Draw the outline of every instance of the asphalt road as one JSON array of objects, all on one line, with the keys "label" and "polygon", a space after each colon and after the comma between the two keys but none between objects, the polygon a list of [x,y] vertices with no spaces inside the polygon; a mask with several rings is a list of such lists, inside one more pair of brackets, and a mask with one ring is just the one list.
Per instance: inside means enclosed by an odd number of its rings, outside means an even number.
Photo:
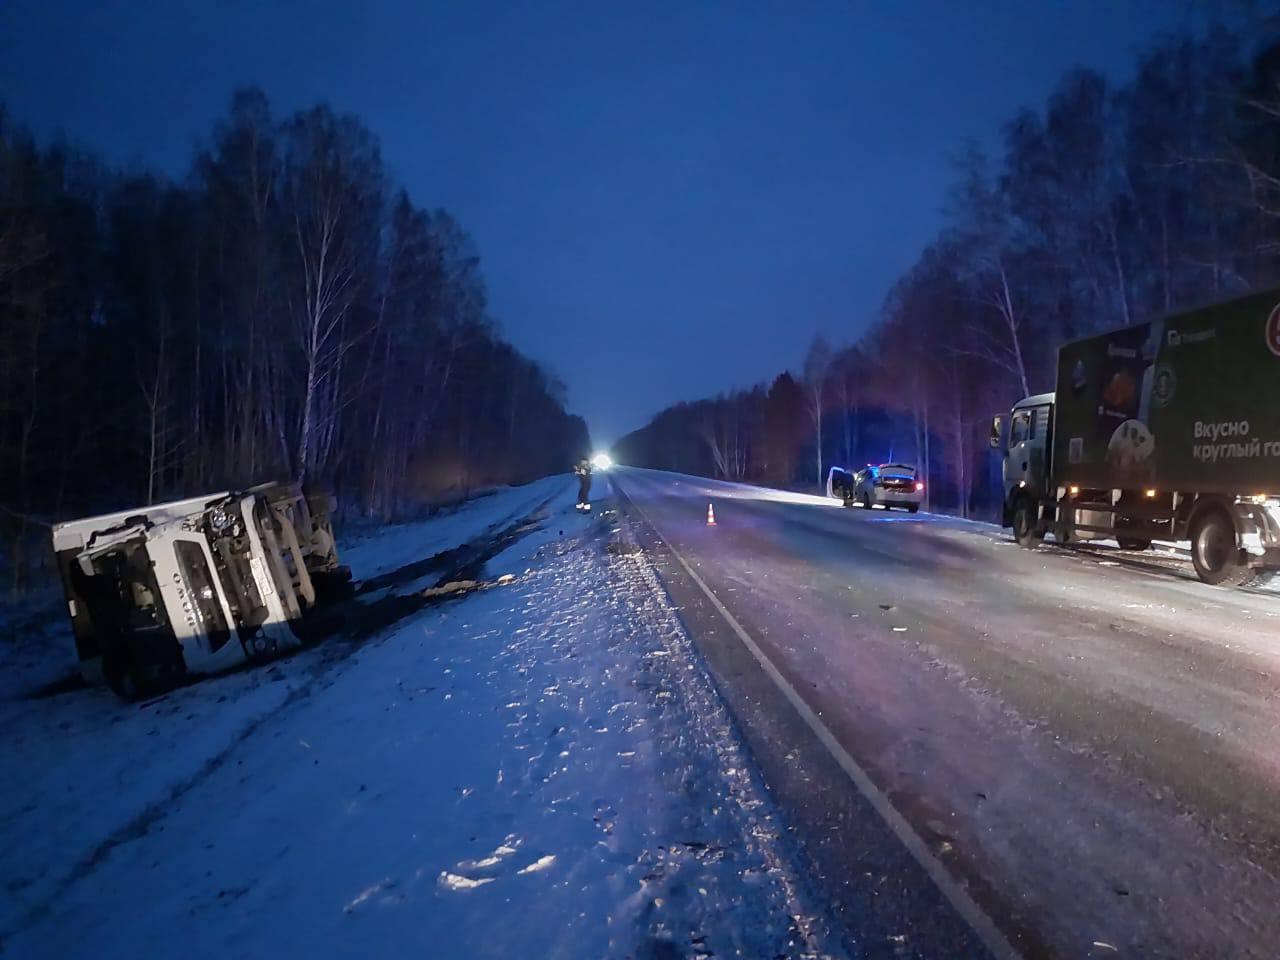
[{"label": "asphalt road", "polygon": [[[836,908],[846,919],[851,946],[868,956],[975,956],[985,952],[944,890],[953,881],[1023,956],[1276,957],[1280,949],[1280,596],[1203,586],[1175,559],[1102,550],[1023,549],[994,527],[938,516],[843,508],[833,501],[652,471],[619,469],[611,477],[685,619]],[[947,875],[940,887],[907,852],[802,715],[807,710],[860,767]],[[804,704],[787,700],[726,621],[726,610]],[[676,554],[725,608],[708,601]],[[714,503],[717,525],[705,525],[707,504]]]}]

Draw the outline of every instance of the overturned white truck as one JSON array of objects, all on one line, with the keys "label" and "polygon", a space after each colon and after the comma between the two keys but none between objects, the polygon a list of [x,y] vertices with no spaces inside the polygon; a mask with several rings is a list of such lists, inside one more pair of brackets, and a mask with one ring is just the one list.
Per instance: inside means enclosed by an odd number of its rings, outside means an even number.
[{"label": "overturned white truck", "polygon": [[174,682],[183,674],[216,673],[250,660],[265,659],[302,643],[302,619],[316,604],[349,591],[350,571],[339,565],[330,517],[334,502],[328,495],[305,495],[298,483],[267,483],[239,492],[229,491],[57,524],[51,534],[70,614],[82,675],[91,683],[107,682],[120,696],[132,699]]}]

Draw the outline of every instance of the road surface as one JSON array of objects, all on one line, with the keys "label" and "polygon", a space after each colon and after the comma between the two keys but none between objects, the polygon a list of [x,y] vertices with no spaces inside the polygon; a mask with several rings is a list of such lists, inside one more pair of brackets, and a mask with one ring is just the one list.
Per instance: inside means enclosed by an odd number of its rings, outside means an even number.
[{"label": "road surface", "polygon": [[[939,516],[843,508],[833,501],[652,471],[622,469],[610,474],[625,512],[639,529],[781,804],[790,815],[835,906],[858,920],[872,956],[888,941],[916,955],[970,955],[981,950],[945,916],[955,900],[921,891],[919,862],[906,855],[797,707],[749,654],[724,613],[751,639],[842,751],[852,757],[949,877],[1023,956],[1275,957],[1280,943],[1280,596],[1202,586],[1178,561],[1114,551],[1022,550],[994,527]],[[709,601],[687,570],[692,570],[724,609]],[[716,526],[704,524],[709,502],[715,505]]]}]

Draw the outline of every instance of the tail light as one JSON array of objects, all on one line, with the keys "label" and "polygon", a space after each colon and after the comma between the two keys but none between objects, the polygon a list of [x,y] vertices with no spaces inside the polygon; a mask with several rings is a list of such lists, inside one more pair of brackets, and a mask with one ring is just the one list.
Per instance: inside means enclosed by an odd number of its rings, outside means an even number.
[{"label": "tail light", "polygon": [[918,481],[915,485],[915,490],[917,493],[921,493],[925,490],[925,485],[923,481]]}]

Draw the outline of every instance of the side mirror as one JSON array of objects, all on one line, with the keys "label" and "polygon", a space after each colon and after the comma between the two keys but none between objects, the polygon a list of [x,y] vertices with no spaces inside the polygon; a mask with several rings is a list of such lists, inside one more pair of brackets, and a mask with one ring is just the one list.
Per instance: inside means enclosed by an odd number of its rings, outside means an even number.
[{"label": "side mirror", "polygon": [[1001,439],[1003,431],[1003,416],[997,416],[993,418],[989,441],[991,448],[997,450],[1001,448]]}]

